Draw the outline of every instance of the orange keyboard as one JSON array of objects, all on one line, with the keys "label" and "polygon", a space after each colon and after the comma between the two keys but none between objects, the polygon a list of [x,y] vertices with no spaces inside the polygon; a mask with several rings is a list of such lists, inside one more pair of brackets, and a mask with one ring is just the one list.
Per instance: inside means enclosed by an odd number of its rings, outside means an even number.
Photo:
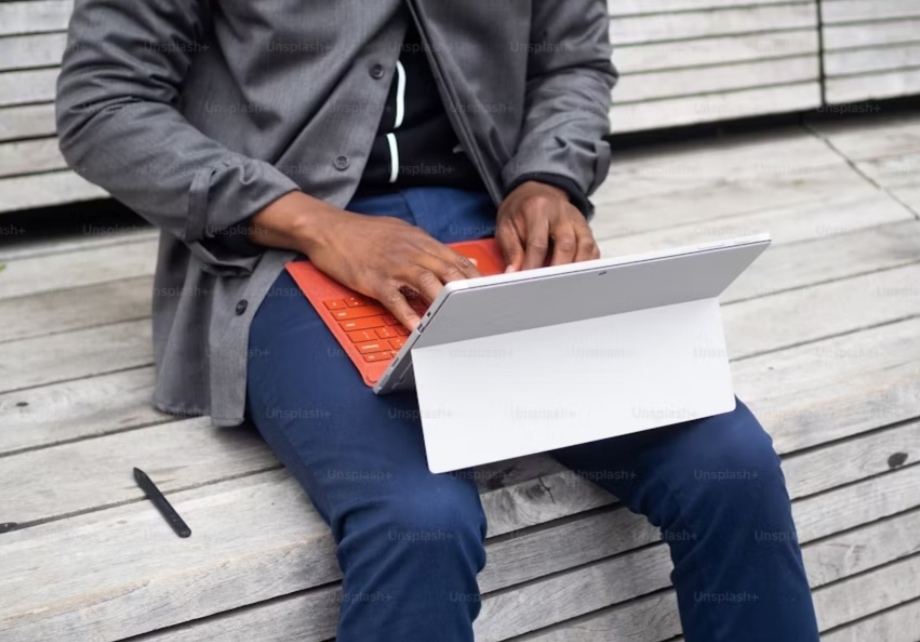
[{"label": "orange keyboard", "polygon": [[[387,360],[395,357],[410,332],[382,307],[377,302],[367,298],[355,295],[344,298],[327,299],[323,302],[325,307],[329,311],[366,362],[370,363]],[[410,305],[420,317],[428,308],[423,302],[409,300]]]},{"label": "orange keyboard", "polygon": [[[308,260],[298,260],[287,263],[286,268],[348,357],[359,371],[365,383],[371,387],[375,385],[405,342],[410,333],[376,301],[365,297],[338,283],[314,267]],[[480,273],[484,275],[500,273],[504,268],[504,262],[493,238],[450,245],[457,251],[474,261]],[[421,317],[429,306],[421,299],[410,299],[409,303]]]}]

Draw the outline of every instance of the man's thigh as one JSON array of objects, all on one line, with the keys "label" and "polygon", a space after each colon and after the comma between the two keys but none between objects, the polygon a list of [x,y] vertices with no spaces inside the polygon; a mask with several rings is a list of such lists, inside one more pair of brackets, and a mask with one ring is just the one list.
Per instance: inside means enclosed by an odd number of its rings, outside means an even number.
[{"label": "man's thigh", "polygon": [[366,386],[355,368],[286,271],[277,280],[259,310],[251,326],[247,392],[249,416],[278,457],[299,480],[338,539],[346,515],[373,502],[388,504],[424,488],[427,494],[442,490],[445,497],[461,495],[469,503],[479,500],[472,482],[428,472],[416,395],[412,392],[377,396]]},{"label": "man's thigh", "polygon": [[688,503],[691,497],[702,496],[706,490],[719,489],[720,496],[730,489],[749,495],[752,502],[760,501],[765,486],[782,488],[782,476],[779,459],[773,448],[771,439],[744,403],[739,400],[734,411],[702,419],[557,450],[553,454],[562,463],[613,493],[633,510],[652,517],[662,510],[661,502]]}]

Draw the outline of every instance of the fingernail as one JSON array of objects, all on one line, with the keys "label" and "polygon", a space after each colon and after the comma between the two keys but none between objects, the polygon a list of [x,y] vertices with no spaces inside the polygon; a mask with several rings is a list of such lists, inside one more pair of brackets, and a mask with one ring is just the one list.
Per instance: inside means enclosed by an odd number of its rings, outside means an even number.
[{"label": "fingernail", "polygon": [[517,268],[513,265],[508,265],[505,271],[505,273],[517,272]]}]

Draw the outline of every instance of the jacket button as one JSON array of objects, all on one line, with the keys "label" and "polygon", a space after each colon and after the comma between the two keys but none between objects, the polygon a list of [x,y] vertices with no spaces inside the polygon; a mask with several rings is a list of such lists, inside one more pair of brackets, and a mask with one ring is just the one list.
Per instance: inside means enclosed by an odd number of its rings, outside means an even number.
[{"label": "jacket button", "polygon": [[244,299],[238,302],[235,309],[236,315],[240,315],[244,314],[247,309],[248,305],[248,301]]},{"label": "jacket button", "polygon": [[344,170],[349,167],[350,163],[347,157],[343,155],[339,155],[341,156],[336,157],[333,163],[334,167],[339,170]]},{"label": "jacket button", "polygon": [[376,79],[380,79],[384,77],[385,71],[383,66],[379,64],[374,64],[370,69],[370,74],[372,78]]}]

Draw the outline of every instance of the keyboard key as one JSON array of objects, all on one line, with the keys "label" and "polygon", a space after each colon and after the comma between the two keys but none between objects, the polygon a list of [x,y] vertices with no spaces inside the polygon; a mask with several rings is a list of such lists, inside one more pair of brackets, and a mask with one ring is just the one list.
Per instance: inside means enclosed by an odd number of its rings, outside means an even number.
[{"label": "keyboard key", "polygon": [[378,338],[385,338],[383,337],[378,337],[373,329],[368,330],[360,330],[352,331],[347,333],[350,339],[354,342],[359,342],[372,341]]},{"label": "keyboard key", "polygon": [[397,350],[401,348],[405,343],[406,339],[403,337],[397,337],[399,338],[389,339],[389,343],[392,348]]},{"label": "keyboard key", "polygon": [[393,338],[398,336],[394,328],[386,327],[385,327],[375,329],[376,337],[382,339]]},{"label": "keyboard key", "polygon": [[335,310],[342,309],[346,307],[346,301],[341,299],[332,299],[324,301],[324,303],[326,308],[330,310]]},{"label": "keyboard key", "polygon": [[400,324],[398,326],[391,328],[397,335],[405,337],[410,335],[410,331]]},{"label": "keyboard key", "polygon": [[389,351],[392,347],[384,340],[373,341],[363,342],[355,344],[360,353],[364,354],[378,352]]},{"label": "keyboard key", "polygon": [[365,354],[363,355],[365,362],[375,362],[386,361],[392,359],[393,355],[392,351],[388,351],[384,352],[380,352]]},{"label": "keyboard key", "polygon": [[385,310],[379,306],[362,306],[347,308],[332,311],[333,316],[340,321],[371,316],[378,316],[385,313]]},{"label": "keyboard key", "polygon": [[385,326],[386,325],[395,325],[399,323],[396,318],[389,314],[384,314],[383,317]]},{"label": "keyboard key", "polygon": [[374,316],[370,317],[366,317],[340,322],[340,327],[347,332],[385,326],[384,319],[382,316]]},{"label": "keyboard key", "polygon": [[358,307],[368,305],[372,302],[364,297],[356,296],[350,296],[345,298],[344,303],[349,307]]}]

